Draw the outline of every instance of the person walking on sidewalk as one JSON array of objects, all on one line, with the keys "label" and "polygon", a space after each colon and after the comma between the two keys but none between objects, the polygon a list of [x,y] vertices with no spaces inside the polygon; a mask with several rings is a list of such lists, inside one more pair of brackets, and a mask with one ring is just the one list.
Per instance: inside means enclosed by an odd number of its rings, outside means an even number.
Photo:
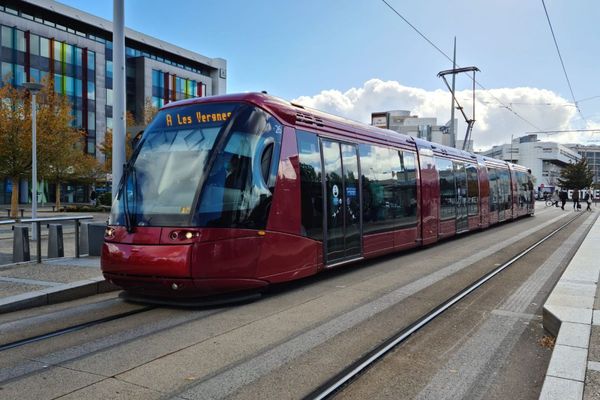
[{"label": "person walking on sidewalk", "polygon": [[559,207],[559,202],[560,200],[559,193],[558,189],[555,189],[551,197],[552,205],[556,207]]},{"label": "person walking on sidewalk", "polygon": [[561,209],[564,210],[565,205],[567,201],[568,196],[567,192],[563,189],[562,189],[559,194],[559,196],[561,203]]},{"label": "person walking on sidewalk", "polygon": [[584,198],[587,204],[586,212],[587,211],[593,212],[592,211],[591,206],[593,193],[591,189],[590,188],[587,192],[586,190],[585,198]]},{"label": "person walking on sidewalk", "polygon": [[578,211],[579,210],[581,206],[579,202],[579,191],[580,190],[577,189],[573,190],[572,198],[573,202],[573,207],[574,211]]}]

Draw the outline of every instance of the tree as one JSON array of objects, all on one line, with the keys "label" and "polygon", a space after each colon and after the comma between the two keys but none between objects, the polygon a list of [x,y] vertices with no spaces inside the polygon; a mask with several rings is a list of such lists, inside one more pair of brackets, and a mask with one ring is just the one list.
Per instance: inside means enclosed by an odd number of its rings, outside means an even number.
[{"label": "tree", "polygon": [[569,164],[562,170],[560,178],[557,179],[561,187],[569,189],[578,190],[584,189],[589,187],[592,185],[594,174],[589,166],[586,158],[582,158],[580,161],[574,164]]},{"label": "tree", "polygon": [[[127,129],[125,141],[126,149],[126,160],[129,160],[133,152],[133,137],[150,123],[158,113],[159,109],[154,106],[150,98],[146,97],[144,104],[143,115],[141,119],[136,120],[131,112],[126,112],[126,125]],[[104,140],[97,147],[104,156],[104,170],[107,174],[112,172],[112,129],[108,129],[105,134]]]},{"label": "tree", "polygon": [[[107,129],[105,134],[104,139],[98,146],[98,150],[104,155],[104,169],[106,173],[112,173],[112,154],[113,134],[112,129]],[[133,152],[132,143],[132,137],[131,132],[127,131],[125,139],[126,153],[126,161],[130,158]],[[131,127],[135,125],[135,121],[133,116],[130,112],[126,112],[126,126]]]},{"label": "tree", "polygon": [[145,100],[143,114],[144,112],[143,119],[143,125],[146,126],[153,120],[157,113],[158,113],[159,109],[152,104],[152,101],[150,97],[146,97]]},{"label": "tree", "polygon": [[38,116],[38,135],[39,139],[38,152],[39,175],[48,181],[56,184],[56,205],[60,208],[61,183],[78,180],[89,175],[96,167],[97,162],[93,156],[84,153],[83,148],[85,133],[76,129],[72,125],[73,118],[71,105],[66,96],[55,93],[52,82],[46,80],[44,87],[40,93],[40,97]]},{"label": "tree", "polygon": [[16,219],[19,197],[19,179],[28,178],[31,172],[32,159],[31,142],[31,104],[28,94],[23,90],[17,90],[6,81],[0,90],[0,178],[11,178],[12,186],[11,207],[10,216]]}]

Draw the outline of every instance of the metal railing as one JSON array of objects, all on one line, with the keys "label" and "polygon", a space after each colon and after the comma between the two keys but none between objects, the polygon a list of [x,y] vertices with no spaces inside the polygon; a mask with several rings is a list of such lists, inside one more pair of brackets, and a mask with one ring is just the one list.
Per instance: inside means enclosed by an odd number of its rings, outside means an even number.
[{"label": "metal railing", "polygon": [[3,220],[5,221],[0,221],[0,225],[13,225],[18,222],[14,220]]},{"label": "metal railing", "polygon": [[55,217],[41,218],[21,219],[18,223],[35,223],[36,225],[37,238],[36,239],[36,251],[37,263],[42,263],[41,238],[41,223],[63,221],[69,221],[73,220],[75,228],[75,254],[78,259],[80,257],[79,250],[79,234],[80,220],[92,219],[95,217],[88,215],[82,216]]}]

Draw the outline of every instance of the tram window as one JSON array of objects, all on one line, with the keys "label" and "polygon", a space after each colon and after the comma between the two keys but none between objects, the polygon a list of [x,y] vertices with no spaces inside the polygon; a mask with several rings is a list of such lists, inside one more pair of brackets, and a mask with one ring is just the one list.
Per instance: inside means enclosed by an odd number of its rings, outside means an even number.
[{"label": "tram window", "polygon": [[274,144],[270,142],[265,148],[262,153],[261,158],[261,172],[264,182],[267,183],[269,182],[269,175]]},{"label": "tram window", "polygon": [[456,212],[456,200],[457,196],[452,161],[436,157],[435,160],[436,168],[439,174],[440,198],[440,219],[442,220],[455,218]]},{"label": "tram window", "polygon": [[511,209],[512,201],[512,193],[511,186],[510,173],[508,169],[499,169],[501,200],[500,198],[501,209],[507,210]]},{"label": "tram window", "polygon": [[498,194],[499,187],[497,170],[493,168],[488,168],[489,190],[489,208],[490,212],[497,212],[499,203],[499,192]]},{"label": "tram window", "polygon": [[301,217],[303,234],[316,240],[323,240],[323,217],[322,172],[321,159],[318,140],[316,135],[308,132],[297,131],[297,140],[299,152],[300,173],[301,183]]},{"label": "tram window", "polygon": [[531,202],[531,198],[530,193],[528,189],[528,184],[529,182],[527,174],[523,172],[516,172],[517,177],[518,189],[518,198],[520,207],[524,207]]},{"label": "tram window", "polygon": [[416,169],[416,158],[415,153],[404,151],[400,151],[400,155],[403,168],[403,174],[401,175],[397,174],[397,179],[400,183],[402,200],[401,204],[404,204],[404,223],[416,223],[417,207],[417,192]]},{"label": "tram window", "polygon": [[[238,114],[223,147],[217,154],[213,164],[207,175],[198,208],[197,221],[198,226],[232,228],[262,229],[266,227],[272,196],[271,187],[275,179],[277,163],[264,160],[264,153],[270,143],[274,144],[274,149],[266,152],[273,158],[278,158],[282,127],[272,116],[257,108],[249,107]],[[271,166],[267,173],[262,169],[263,161]],[[265,174],[269,178],[264,180]]]},{"label": "tram window", "polygon": [[363,207],[363,230],[364,234],[383,232],[400,228],[416,223],[416,182],[415,159],[413,154],[376,146],[362,144],[359,149],[362,177]]},{"label": "tram window", "polygon": [[470,216],[477,215],[479,211],[478,209],[479,199],[479,192],[478,173],[476,165],[469,164],[466,168],[467,178],[467,201],[468,215]]}]

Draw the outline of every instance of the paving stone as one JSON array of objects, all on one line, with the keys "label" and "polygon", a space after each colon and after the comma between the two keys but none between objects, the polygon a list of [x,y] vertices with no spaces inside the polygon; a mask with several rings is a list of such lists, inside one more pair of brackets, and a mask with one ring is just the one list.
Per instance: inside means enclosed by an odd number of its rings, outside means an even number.
[{"label": "paving stone", "polygon": [[565,379],[550,376],[546,376],[539,399],[540,400],[581,400],[582,396],[583,396],[584,386],[583,382],[581,382]]},{"label": "paving stone", "polygon": [[557,345],[554,348],[551,360],[548,368],[547,375],[567,379],[575,380],[584,382],[587,363],[587,349],[583,349],[576,347]]},{"label": "paving stone", "polygon": [[591,326],[587,324],[578,324],[567,322],[562,322],[559,333],[556,342],[557,345],[563,345],[576,347],[583,348],[587,351],[590,338]]}]

